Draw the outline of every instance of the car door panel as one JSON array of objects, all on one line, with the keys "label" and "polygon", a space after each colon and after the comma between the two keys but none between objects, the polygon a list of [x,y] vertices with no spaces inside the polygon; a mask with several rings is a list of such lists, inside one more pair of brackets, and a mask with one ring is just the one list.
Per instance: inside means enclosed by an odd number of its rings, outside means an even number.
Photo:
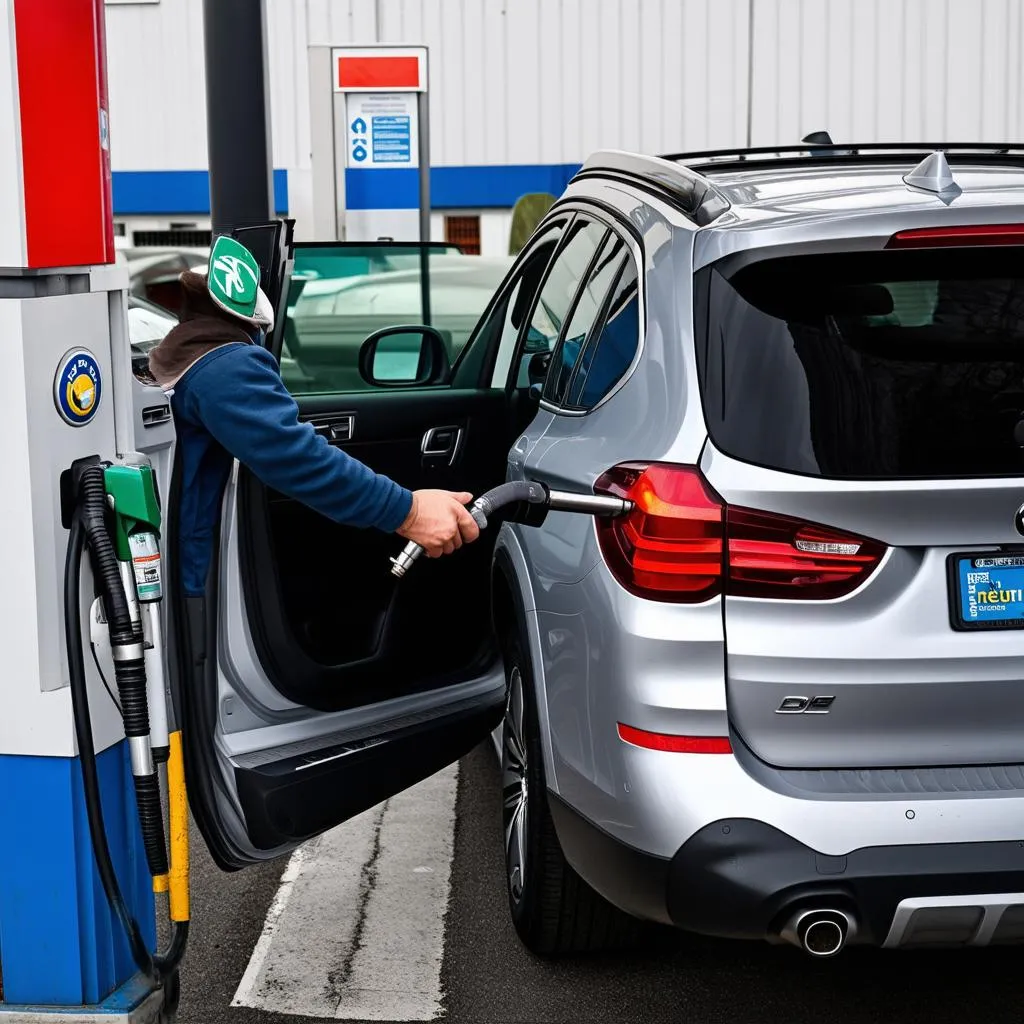
[{"label": "car door panel", "polygon": [[[401,582],[390,575],[390,560],[405,543],[395,536],[335,524],[298,503],[268,492],[244,470],[240,475],[241,543],[246,597],[261,628],[253,632],[260,658],[281,693],[297,703],[327,711],[360,704],[367,696],[398,696],[430,678],[477,662],[471,649],[489,639],[488,620],[479,602],[465,599],[485,588],[493,535],[437,563],[426,558]],[[505,460],[496,456],[495,439],[506,435],[507,402],[499,391],[436,391],[413,395],[349,395],[344,398],[346,414],[352,417],[352,439],[337,446],[411,490],[422,488],[465,489],[478,494],[503,481]],[[432,428],[449,425],[460,431],[460,446],[451,465],[423,455],[423,439]],[[439,607],[447,600],[463,605],[454,636]],[[303,399],[303,415],[323,416],[323,401],[307,414]],[[416,680],[409,671],[410,661],[416,661]]]},{"label": "car door panel", "polygon": [[[505,692],[504,673],[491,630],[488,579],[497,523],[477,542],[447,558],[421,559],[404,579],[393,577],[389,560],[404,544],[394,535],[342,526],[267,488],[245,468],[237,465],[225,492],[215,572],[202,599],[170,594],[171,685],[183,732],[193,814],[216,861],[226,871],[274,857],[444,767],[485,737],[501,719]],[[453,385],[340,392],[322,386],[320,362],[301,367],[302,341],[282,356],[282,374],[298,400],[300,416],[328,441],[410,489],[439,488],[481,493],[505,479],[508,449],[536,407],[490,381],[493,338],[475,331]],[[279,235],[259,250],[266,279],[281,278],[281,295],[269,296],[281,313],[271,348],[280,353],[295,293],[288,275],[269,265],[274,251],[289,268],[292,254]],[[319,248],[312,295],[333,293],[329,272],[338,247]],[[473,268],[473,283],[461,294],[483,295],[481,271]],[[431,267],[433,280],[458,279],[459,271]],[[172,571],[176,544],[173,519],[166,542]],[[401,309],[394,324],[410,324],[408,309]],[[175,477],[169,504],[177,502]]]}]

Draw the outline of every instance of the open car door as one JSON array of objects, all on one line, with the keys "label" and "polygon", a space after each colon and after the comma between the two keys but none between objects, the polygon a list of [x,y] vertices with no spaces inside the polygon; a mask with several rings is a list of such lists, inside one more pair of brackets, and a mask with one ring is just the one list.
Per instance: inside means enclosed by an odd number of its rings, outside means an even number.
[{"label": "open car door", "polygon": [[[265,487],[237,464],[224,497],[216,576],[203,599],[171,599],[173,692],[183,737],[192,811],[216,861],[226,871],[278,855],[443,768],[480,742],[501,720],[506,690],[502,663],[491,631],[489,573],[496,528],[450,557],[421,561],[401,581],[390,574],[390,560],[404,545],[398,537],[341,526]],[[277,326],[268,343],[280,358],[283,378],[298,401],[302,417],[330,442],[411,489],[430,487],[481,493],[505,479],[508,451],[532,410],[503,384],[495,387],[500,318],[490,315],[476,328],[513,262],[466,256],[446,246],[332,243],[295,246],[280,274]],[[380,387],[359,375],[359,354],[367,337],[385,328],[428,322],[437,330],[455,370],[427,381],[415,332],[382,338],[378,351]],[[267,253],[240,235],[270,272]],[[168,539],[169,557],[176,551],[172,514]],[[177,486],[172,483],[169,506],[177,507]]]}]

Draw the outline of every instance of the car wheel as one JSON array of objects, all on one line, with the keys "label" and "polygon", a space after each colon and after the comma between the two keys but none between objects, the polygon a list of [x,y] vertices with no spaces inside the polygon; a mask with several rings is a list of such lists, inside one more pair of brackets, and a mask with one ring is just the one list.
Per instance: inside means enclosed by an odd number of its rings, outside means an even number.
[{"label": "car wheel", "polygon": [[506,885],[512,921],[521,941],[531,952],[546,956],[619,947],[633,943],[639,934],[639,923],[606,901],[580,877],[567,862],[558,841],[548,803],[531,668],[517,631],[507,637],[504,647],[508,693],[502,743],[502,789]]}]

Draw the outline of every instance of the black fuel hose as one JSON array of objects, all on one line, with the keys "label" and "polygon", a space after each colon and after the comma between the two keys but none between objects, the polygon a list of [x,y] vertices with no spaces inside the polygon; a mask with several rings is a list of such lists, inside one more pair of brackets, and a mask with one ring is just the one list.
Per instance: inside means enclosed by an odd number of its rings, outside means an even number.
[{"label": "black fuel hose", "polygon": [[[83,652],[80,601],[80,568],[86,546],[87,532],[80,504],[72,517],[64,572],[64,606],[65,636],[75,731],[82,774],[87,818],[97,869],[108,903],[124,930],[134,962],[147,978],[162,985],[177,972],[186,949],[189,927],[188,921],[175,923],[169,949],[164,955],[152,955],[147,947],[138,923],[127,908],[114,869],[104,824]],[[118,575],[118,585],[109,599],[109,607],[118,608],[119,600],[130,625],[130,618]],[[97,574],[98,558],[94,563],[94,574]]]},{"label": "black fuel hose", "polygon": [[80,599],[80,566],[85,547],[86,531],[80,516],[76,513],[72,520],[65,566],[64,585],[65,634],[75,730],[82,773],[87,817],[97,868],[109,905],[126,933],[133,959],[141,971],[152,980],[158,980],[157,970],[137,923],[126,906],[114,870],[104,825],[82,646]]},{"label": "black fuel hose", "polygon": [[[548,500],[549,491],[542,484],[532,481],[510,481],[492,488],[478,498],[469,506],[468,511],[481,531],[487,528],[491,516],[500,508],[517,503],[543,504]],[[413,541],[409,541],[401,553],[396,557],[391,559],[393,576],[402,578],[424,551],[423,547]]]},{"label": "black fuel hose", "polygon": [[480,529],[485,529],[491,516],[499,509],[509,505],[524,502],[532,504],[541,504],[547,500],[548,491],[542,484],[532,481],[511,481],[497,486],[487,491],[472,503],[469,510]]},{"label": "black fuel hose", "polygon": [[103,468],[96,466],[85,469],[80,480],[80,509],[95,574],[100,585],[109,626],[111,649],[126,738],[139,742],[149,763],[140,767],[133,756],[133,777],[145,852],[150,873],[154,876],[166,875],[168,867],[159,781],[149,750],[149,719],[143,641],[141,626],[132,622],[119,564],[106,524],[106,494]]}]

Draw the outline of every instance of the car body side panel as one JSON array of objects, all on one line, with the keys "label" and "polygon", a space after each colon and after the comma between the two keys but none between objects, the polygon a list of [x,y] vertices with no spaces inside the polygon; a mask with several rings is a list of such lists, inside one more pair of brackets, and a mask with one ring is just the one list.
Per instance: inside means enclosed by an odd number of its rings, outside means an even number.
[{"label": "car body side panel", "polygon": [[637,789],[621,770],[624,744],[617,734],[617,723],[669,734],[724,736],[728,731],[723,677],[724,647],[721,604],[718,600],[698,606],[660,605],[655,607],[625,592],[601,564],[579,584],[554,586],[548,596],[550,605],[537,609],[553,760],[552,768],[560,796],[605,830],[616,828],[634,835],[630,843],[643,849],[652,838],[647,834],[646,805],[649,794]]},{"label": "car body side panel", "polygon": [[[542,408],[530,432],[543,423],[544,446],[537,446],[521,464],[521,473],[555,488],[591,494],[597,478],[618,463],[639,460],[696,460],[706,437],[693,367],[692,346],[683,346],[679,340],[692,334],[692,296],[677,283],[689,277],[693,232],[672,231],[671,224],[652,207],[618,189],[601,189],[602,208],[584,209],[620,231],[630,244],[634,258],[642,270],[640,358],[612,396],[585,415],[561,413]],[[552,511],[541,528],[517,527],[535,587],[542,592],[555,584],[574,584],[590,572],[600,559],[592,517]],[[639,241],[624,225],[642,226]],[[583,203],[581,185],[576,185],[577,198]],[[614,200],[617,216],[606,209]]]},{"label": "car body side panel", "polygon": [[[521,525],[507,528],[518,541],[530,579],[536,611],[538,660],[534,662],[541,716],[550,729],[546,741],[548,785],[594,821],[643,831],[642,794],[632,793],[622,774],[616,722],[667,732],[725,735],[724,644],[721,606],[717,601],[699,607],[652,604],[629,595],[603,567],[593,518],[551,511],[540,529]],[[590,493],[598,477],[618,463],[641,460],[696,463],[706,437],[696,380],[693,348],[682,341],[692,335],[692,294],[678,283],[690,278],[693,231],[675,229],[658,205],[613,188],[601,188],[602,210],[587,210],[628,235],[636,262],[642,267],[641,357],[610,399],[583,416],[541,410],[528,432],[544,436],[512,470],[561,490]],[[585,204],[585,189],[579,184],[571,190],[573,199]],[[623,227],[632,224],[640,239]],[[622,219],[608,213],[611,204]],[[678,663],[685,645],[685,664]]]}]

